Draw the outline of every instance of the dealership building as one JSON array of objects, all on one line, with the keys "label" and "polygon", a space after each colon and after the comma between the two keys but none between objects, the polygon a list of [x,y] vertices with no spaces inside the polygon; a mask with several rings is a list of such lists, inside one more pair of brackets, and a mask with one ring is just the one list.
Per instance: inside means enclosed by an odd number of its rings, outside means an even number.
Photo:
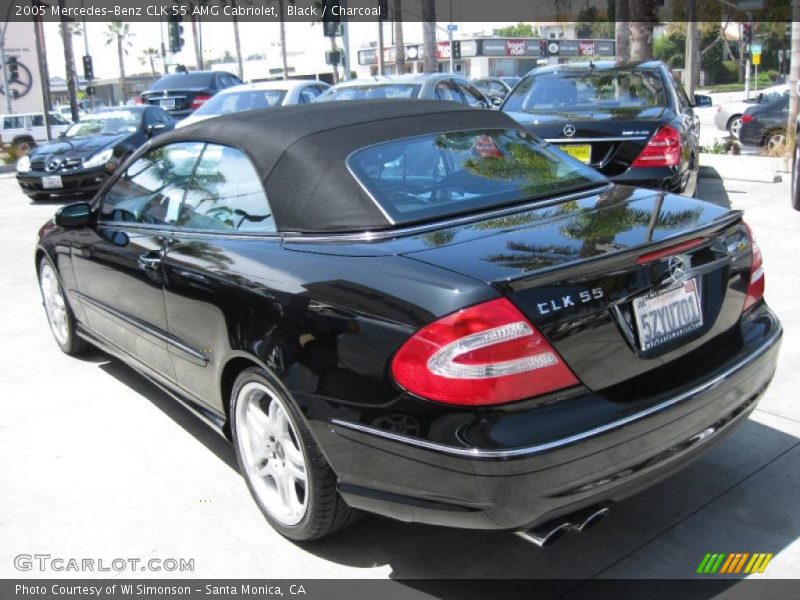
[{"label": "dealership building", "polygon": [[[454,71],[468,78],[492,76],[522,76],[540,64],[555,64],[577,59],[600,59],[613,58],[615,53],[614,40],[547,39],[543,38],[505,38],[488,37],[458,40],[454,42]],[[378,75],[378,58],[377,47],[358,50],[358,72],[361,77]],[[422,73],[423,44],[406,44],[405,49],[407,73]],[[451,52],[450,41],[437,42],[437,57],[440,71],[448,71]],[[395,74],[395,47],[391,46],[383,49],[386,74]]]}]

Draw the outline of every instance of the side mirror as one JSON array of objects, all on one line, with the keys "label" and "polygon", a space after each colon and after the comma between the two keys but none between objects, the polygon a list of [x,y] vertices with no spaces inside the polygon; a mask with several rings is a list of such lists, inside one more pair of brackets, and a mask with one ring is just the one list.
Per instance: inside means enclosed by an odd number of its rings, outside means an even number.
[{"label": "side mirror", "polygon": [[503,102],[503,99],[499,97],[496,96],[491,98],[490,99],[492,106],[497,108],[501,106]]},{"label": "side mirror", "polygon": [[712,107],[712,100],[710,96],[706,95],[698,94],[694,94],[694,106],[699,108],[708,107]]},{"label": "side mirror", "polygon": [[92,221],[92,206],[87,202],[78,202],[63,206],[56,212],[55,219],[56,224],[65,228],[73,228],[86,226]]},{"label": "side mirror", "polygon": [[66,133],[65,131],[61,131],[58,135],[58,139],[65,139],[66,137]]},{"label": "side mirror", "polygon": [[147,126],[146,131],[148,136],[152,137],[160,133],[166,129],[166,125],[162,123],[156,123],[151,125]]}]

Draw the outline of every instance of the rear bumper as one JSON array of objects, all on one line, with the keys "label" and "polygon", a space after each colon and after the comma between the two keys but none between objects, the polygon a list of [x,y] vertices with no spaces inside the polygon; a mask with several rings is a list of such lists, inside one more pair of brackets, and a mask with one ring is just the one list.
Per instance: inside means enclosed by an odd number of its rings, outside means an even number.
[{"label": "rear bumper", "polygon": [[743,124],[739,132],[739,141],[744,144],[754,146],[762,146],[764,139],[764,130],[760,127],[753,126],[748,124]]},{"label": "rear bumper", "polygon": [[523,529],[597,503],[619,501],[670,475],[726,437],[745,421],[773,376],[782,332],[779,322],[765,305],[751,315],[745,347],[736,357],[698,382],[659,398],[649,399],[637,411],[619,412],[619,416],[560,437],[530,445],[505,448],[485,448],[442,444],[335,419],[315,432],[338,477],[340,492],[350,506],[401,520],[474,529]]},{"label": "rear bumper", "polygon": [[[671,192],[678,193],[682,192],[686,184],[679,169],[675,167],[638,167],[634,168],[630,168],[620,175],[609,178],[616,183],[637,187],[643,187],[652,189],[665,190]],[[688,175],[696,176],[696,170]]]}]

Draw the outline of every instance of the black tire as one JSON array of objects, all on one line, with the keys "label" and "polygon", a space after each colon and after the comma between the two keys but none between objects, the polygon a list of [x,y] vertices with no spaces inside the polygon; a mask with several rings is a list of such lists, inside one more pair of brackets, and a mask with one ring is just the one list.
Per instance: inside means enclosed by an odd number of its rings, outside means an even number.
[{"label": "black tire", "polygon": [[68,355],[77,355],[86,351],[90,346],[85,340],[78,336],[76,329],[76,319],[67,299],[60,282],[57,277],[57,271],[47,257],[43,257],[40,261],[38,269],[38,277],[44,306],[45,302],[44,292],[42,289],[42,281],[43,271],[45,267],[51,269],[56,275],[56,281],[58,289],[62,295],[64,304],[66,327],[66,334],[63,340],[57,336],[46,310],[48,320],[54,339],[61,350]]},{"label": "black tire", "polygon": [[[361,514],[348,506],[337,492],[337,478],[305,423],[293,401],[269,373],[259,367],[250,367],[241,372],[234,383],[229,402],[232,435],[238,463],[243,477],[256,503],[272,527],[286,538],[297,541],[310,541],[319,539],[347,527],[359,519]],[[243,386],[252,382],[256,382],[268,388],[272,394],[280,398],[282,404],[287,408],[290,419],[304,445],[304,459],[308,485],[306,490],[307,504],[305,515],[296,525],[288,526],[275,519],[269,512],[257,493],[245,467],[237,431],[237,416],[236,404]]]},{"label": "black tire", "polygon": [[800,153],[798,150],[798,145],[796,142],[793,151],[791,178],[791,195],[792,205],[794,209],[800,211]]}]

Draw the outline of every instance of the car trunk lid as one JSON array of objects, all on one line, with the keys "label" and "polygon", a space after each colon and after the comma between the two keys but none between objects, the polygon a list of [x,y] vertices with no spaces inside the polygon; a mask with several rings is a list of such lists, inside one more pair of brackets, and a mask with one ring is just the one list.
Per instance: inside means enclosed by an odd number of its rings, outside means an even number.
[{"label": "car trunk lid", "polygon": [[[744,300],[750,259],[749,242],[738,212],[682,196],[616,186],[607,191],[553,203],[548,206],[464,225],[454,230],[435,231],[417,236],[418,248],[402,252],[407,257],[485,281],[510,298],[547,337],[584,385],[593,390],[612,392],[622,398],[634,399],[644,378],[670,364],[679,365],[703,355],[707,367],[735,349],[729,338],[735,335]],[[679,372],[672,383],[683,377]]]}]

